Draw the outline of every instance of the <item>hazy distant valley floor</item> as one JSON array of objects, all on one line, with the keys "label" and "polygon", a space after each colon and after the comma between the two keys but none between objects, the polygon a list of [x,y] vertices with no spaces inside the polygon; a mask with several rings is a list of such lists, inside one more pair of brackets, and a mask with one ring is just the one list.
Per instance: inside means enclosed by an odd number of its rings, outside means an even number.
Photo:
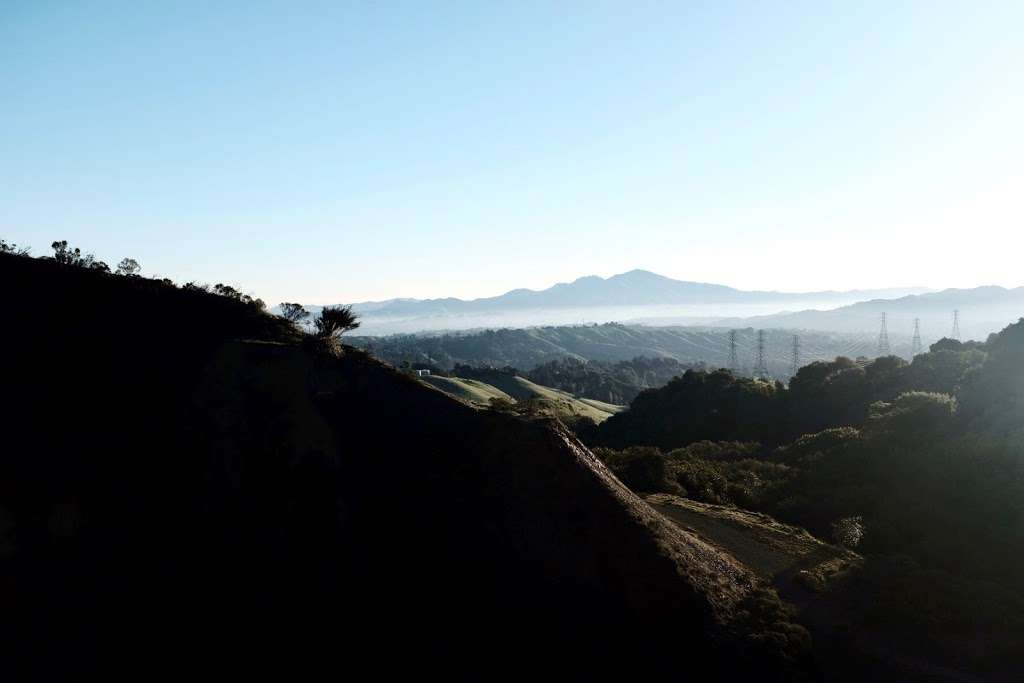
[{"label": "hazy distant valley floor", "polygon": [[[731,367],[731,329],[699,327],[651,327],[610,323],[601,325],[501,329],[440,334],[423,334],[376,337],[352,337],[352,343],[397,366],[405,364],[451,370],[457,365],[501,367],[511,366],[525,373],[551,361],[569,359],[610,363],[627,362],[639,357],[674,361],[684,370],[688,367]],[[799,336],[798,362],[802,365],[817,360],[830,360],[838,356],[874,358],[878,350],[878,331],[871,326],[860,333],[818,331],[775,327],[764,330],[764,356],[768,375],[781,380],[789,380],[793,367],[794,334]],[[737,371],[750,375],[757,362],[758,330],[744,327],[734,332]],[[911,350],[911,337],[894,332],[891,336],[892,353],[908,357]]]}]

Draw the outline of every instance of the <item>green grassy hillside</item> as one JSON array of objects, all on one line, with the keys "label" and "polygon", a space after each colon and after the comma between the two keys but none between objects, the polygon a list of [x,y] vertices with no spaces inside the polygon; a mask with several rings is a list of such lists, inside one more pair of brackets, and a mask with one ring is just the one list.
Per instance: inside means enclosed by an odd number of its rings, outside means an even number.
[{"label": "green grassy hillside", "polygon": [[426,383],[444,392],[449,395],[474,404],[488,405],[492,399],[514,400],[511,396],[493,386],[477,380],[454,377],[428,376],[420,378]]},{"label": "green grassy hillside", "polygon": [[452,396],[474,404],[488,406],[493,398],[514,402],[523,401],[536,401],[538,411],[568,421],[585,416],[598,424],[625,408],[624,407],[590,399],[580,399],[569,393],[537,384],[520,376],[498,373],[490,373],[486,380],[456,377],[429,376],[421,378],[424,382]]}]

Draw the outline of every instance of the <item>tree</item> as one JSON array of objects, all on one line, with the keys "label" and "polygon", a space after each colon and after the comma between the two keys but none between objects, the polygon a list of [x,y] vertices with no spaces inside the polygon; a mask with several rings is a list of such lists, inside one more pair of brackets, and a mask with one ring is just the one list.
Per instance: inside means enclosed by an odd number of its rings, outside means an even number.
[{"label": "tree", "polygon": [[6,253],[21,256],[28,256],[31,248],[25,247],[20,247],[14,243],[9,243],[4,240],[0,239],[0,253]]},{"label": "tree", "polygon": [[213,288],[214,293],[224,297],[240,301],[242,300],[243,294],[232,286],[221,283],[216,283]]},{"label": "tree", "polygon": [[118,275],[131,277],[138,275],[141,268],[139,263],[135,259],[129,258],[123,258],[117,266],[116,274]]},{"label": "tree", "polygon": [[349,306],[324,307],[314,321],[315,334],[322,338],[330,338],[337,339],[346,332],[358,328],[359,323],[357,318]]},{"label": "tree", "polygon": [[95,258],[93,254],[87,254],[83,255],[80,249],[76,247],[71,248],[66,240],[54,241],[51,245],[54,251],[53,260],[63,265],[73,266],[78,267],[105,272],[110,272],[109,266],[104,262]]},{"label": "tree", "polygon": [[309,317],[310,313],[300,304],[296,303],[288,303],[282,302],[279,306],[281,310],[281,317],[293,323],[297,323]]},{"label": "tree", "polygon": [[65,265],[78,265],[82,257],[80,249],[76,248],[71,248],[66,240],[61,240],[52,242],[51,247],[54,251],[53,261]]},{"label": "tree", "polygon": [[[222,283],[218,283],[213,286],[213,293],[254,307],[260,311],[264,311],[266,307],[265,302],[249,294],[245,294],[233,287]],[[185,288],[191,288],[188,284]]]},{"label": "tree", "polygon": [[959,351],[963,350],[963,343],[959,340],[948,338],[943,338],[931,345],[929,350],[932,352],[947,351]]}]

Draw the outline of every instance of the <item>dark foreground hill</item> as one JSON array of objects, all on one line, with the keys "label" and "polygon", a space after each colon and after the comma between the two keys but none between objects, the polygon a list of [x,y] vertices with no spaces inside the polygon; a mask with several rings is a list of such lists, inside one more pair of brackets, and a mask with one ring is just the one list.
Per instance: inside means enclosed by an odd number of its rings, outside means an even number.
[{"label": "dark foreground hill", "polygon": [[0,352],[4,361],[0,426],[0,656],[12,681],[272,675],[386,676],[438,674],[447,678],[569,677],[605,679],[623,675],[681,679],[788,678],[800,672],[808,640],[758,578],[731,558],[666,520],[628,490],[559,424],[473,409],[349,349],[341,358],[314,353],[288,325],[241,302],[140,278],[119,278],[48,262],[0,255]]}]

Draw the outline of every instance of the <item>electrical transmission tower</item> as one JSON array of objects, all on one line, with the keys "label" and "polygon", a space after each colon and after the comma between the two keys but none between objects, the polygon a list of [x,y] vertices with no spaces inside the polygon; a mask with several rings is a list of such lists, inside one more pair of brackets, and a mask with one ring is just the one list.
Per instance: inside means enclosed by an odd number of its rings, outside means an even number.
[{"label": "electrical transmission tower", "polygon": [[768,377],[768,372],[765,357],[765,334],[764,330],[758,330],[757,345],[757,351],[756,362],[753,374],[754,377],[763,379]]},{"label": "electrical transmission tower", "polygon": [[730,330],[729,335],[729,368],[735,375],[738,371],[737,340],[737,330]]},{"label": "electrical transmission tower", "polygon": [[920,334],[920,319],[915,317],[914,324],[914,329],[911,352],[911,358],[915,357],[923,352],[923,346]]},{"label": "electrical transmission tower", "polygon": [[891,351],[887,329],[887,315],[884,311],[881,315],[881,326],[878,341],[877,357],[881,357],[891,355]]},{"label": "electrical transmission tower", "polygon": [[953,326],[952,330],[951,339],[959,341],[961,340],[961,335],[959,321],[959,310],[953,310]]},{"label": "electrical transmission tower", "polygon": [[792,368],[791,377],[795,377],[801,366],[800,363],[800,356],[801,344],[799,335],[795,334],[794,333],[792,343]]}]

